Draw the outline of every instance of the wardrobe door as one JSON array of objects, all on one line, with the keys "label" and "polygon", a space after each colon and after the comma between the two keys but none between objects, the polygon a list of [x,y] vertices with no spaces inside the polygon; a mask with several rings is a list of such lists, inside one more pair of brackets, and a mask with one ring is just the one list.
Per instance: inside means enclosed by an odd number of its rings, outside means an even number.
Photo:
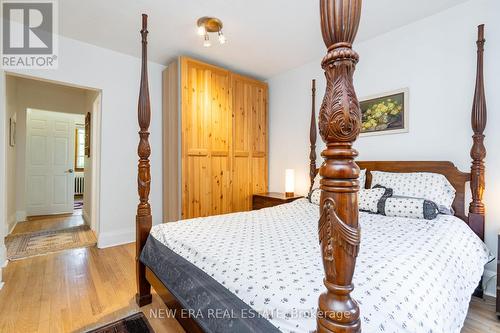
[{"label": "wardrobe door", "polygon": [[253,82],[250,86],[251,116],[251,131],[250,135],[251,149],[251,167],[252,193],[260,193],[267,192],[268,186],[268,141],[267,133],[268,125],[267,102],[267,86],[260,82]]},{"label": "wardrobe door", "polygon": [[250,177],[250,132],[251,120],[249,104],[248,100],[250,87],[242,77],[232,74],[233,109],[233,170],[232,184],[233,190],[232,197],[234,212],[250,210],[251,206],[250,198],[252,189],[249,181]]},{"label": "wardrobe door", "polygon": [[211,100],[210,96],[211,88],[211,72],[209,68],[185,58],[181,58],[181,76],[182,96],[181,105],[182,147],[182,219],[209,215],[210,211],[211,199],[209,140],[210,110]]},{"label": "wardrobe door", "polygon": [[225,70],[190,59],[181,57],[181,85],[182,89],[181,106],[182,150],[181,155],[182,183],[182,219],[191,218],[231,212],[230,197],[231,199],[230,182],[231,113],[229,73]]},{"label": "wardrobe door", "polygon": [[228,71],[212,70],[211,113],[210,151],[211,159],[211,180],[212,198],[211,215],[217,215],[232,212],[231,183],[231,131],[232,123],[231,119],[232,115],[231,100],[230,78]]},{"label": "wardrobe door", "polygon": [[168,64],[167,68],[163,71],[163,127],[162,131],[163,137],[163,222],[178,221],[181,217],[181,173],[180,166],[181,156],[180,145],[181,139],[180,132],[179,93],[180,89],[179,80],[179,61],[176,60]]},{"label": "wardrobe door", "polygon": [[233,207],[234,211],[243,211],[251,209],[251,194],[256,193],[267,192],[267,84],[239,75],[232,74],[233,114]]}]

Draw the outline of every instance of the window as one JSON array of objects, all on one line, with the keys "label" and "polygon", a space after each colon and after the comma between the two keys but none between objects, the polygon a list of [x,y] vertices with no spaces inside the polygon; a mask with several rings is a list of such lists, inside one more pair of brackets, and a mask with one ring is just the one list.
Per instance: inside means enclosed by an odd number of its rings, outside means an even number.
[{"label": "window", "polygon": [[84,169],[84,165],[85,137],[85,130],[83,125],[76,125],[75,134],[75,171],[83,171]]}]

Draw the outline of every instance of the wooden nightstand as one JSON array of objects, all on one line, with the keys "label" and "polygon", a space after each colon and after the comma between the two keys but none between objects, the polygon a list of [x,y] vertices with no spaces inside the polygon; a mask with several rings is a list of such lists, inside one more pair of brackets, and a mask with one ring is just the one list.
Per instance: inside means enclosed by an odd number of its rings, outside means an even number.
[{"label": "wooden nightstand", "polygon": [[292,197],[285,197],[285,193],[271,192],[266,193],[254,194],[252,198],[252,210],[255,210],[263,208],[276,206],[282,204],[288,203],[303,197],[296,195]]}]

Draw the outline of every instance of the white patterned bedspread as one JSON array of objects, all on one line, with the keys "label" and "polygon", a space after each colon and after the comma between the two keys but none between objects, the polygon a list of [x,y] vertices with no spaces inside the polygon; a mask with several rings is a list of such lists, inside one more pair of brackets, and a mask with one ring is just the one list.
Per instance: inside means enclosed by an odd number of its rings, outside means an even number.
[{"label": "white patterned bedspread", "polygon": [[[325,288],[322,283],[323,273],[317,231],[319,208],[304,198],[291,203],[255,211],[200,218],[154,226],[150,233],[159,241],[207,273],[254,309],[259,311],[283,332],[308,332],[316,329],[316,321],[314,315],[317,305],[318,296]],[[453,216],[439,215],[437,219],[429,221],[360,213],[362,232],[361,246],[356,265],[353,296],[360,305],[363,332],[435,332],[451,333],[460,331],[466,315],[471,295],[479,281],[489,254],[485,245],[464,222]]]}]

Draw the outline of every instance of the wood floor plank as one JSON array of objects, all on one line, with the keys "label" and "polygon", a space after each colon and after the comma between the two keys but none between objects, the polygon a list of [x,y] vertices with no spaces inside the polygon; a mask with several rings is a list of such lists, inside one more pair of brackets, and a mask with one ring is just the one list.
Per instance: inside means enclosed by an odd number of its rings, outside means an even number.
[{"label": "wood floor plank", "polygon": [[28,218],[28,221],[18,222],[13,230],[10,234],[20,234],[28,232],[32,232],[50,230],[54,230],[65,229],[80,226],[85,224],[80,210],[72,214],[62,214],[60,215],[32,217]]},{"label": "wood floor plank", "polygon": [[[42,293],[40,303],[40,309],[50,309],[50,305],[52,292],[53,282],[53,275],[51,271],[52,267],[51,265],[52,259],[48,256],[43,256],[45,267],[46,265],[44,276],[40,278],[43,280],[42,289]],[[50,332],[50,327],[49,325],[50,321],[50,311],[41,311],[37,332]]]},{"label": "wood floor plank", "polygon": [[166,309],[156,294],[153,304],[139,309],[134,302],[135,289],[134,244],[102,249],[92,248],[76,249],[10,262],[3,272],[5,284],[0,291],[0,332],[18,333],[41,332],[80,332],[106,324],[142,310],[157,333],[164,332],[180,333],[184,332],[175,319],[164,318],[160,319],[150,318],[150,309]]},{"label": "wood floor plank", "polygon": [[[135,286],[135,270],[134,265],[135,243],[105,249],[89,248],[77,249],[11,262],[4,271],[5,286],[0,290],[0,332],[18,333],[43,332],[82,332],[105,324],[142,310],[150,322],[155,332],[178,333],[184,332],[174,318],[154,318],[154,311],[167,310],[157,295],[153,294],[153,304],[139,309],[134,302]],[[462,333],[473,333],[500,332],[500,322],[496,319],[494,301],[491,297],[484,300],[474,298],[471,303],[468,315]]]}]

